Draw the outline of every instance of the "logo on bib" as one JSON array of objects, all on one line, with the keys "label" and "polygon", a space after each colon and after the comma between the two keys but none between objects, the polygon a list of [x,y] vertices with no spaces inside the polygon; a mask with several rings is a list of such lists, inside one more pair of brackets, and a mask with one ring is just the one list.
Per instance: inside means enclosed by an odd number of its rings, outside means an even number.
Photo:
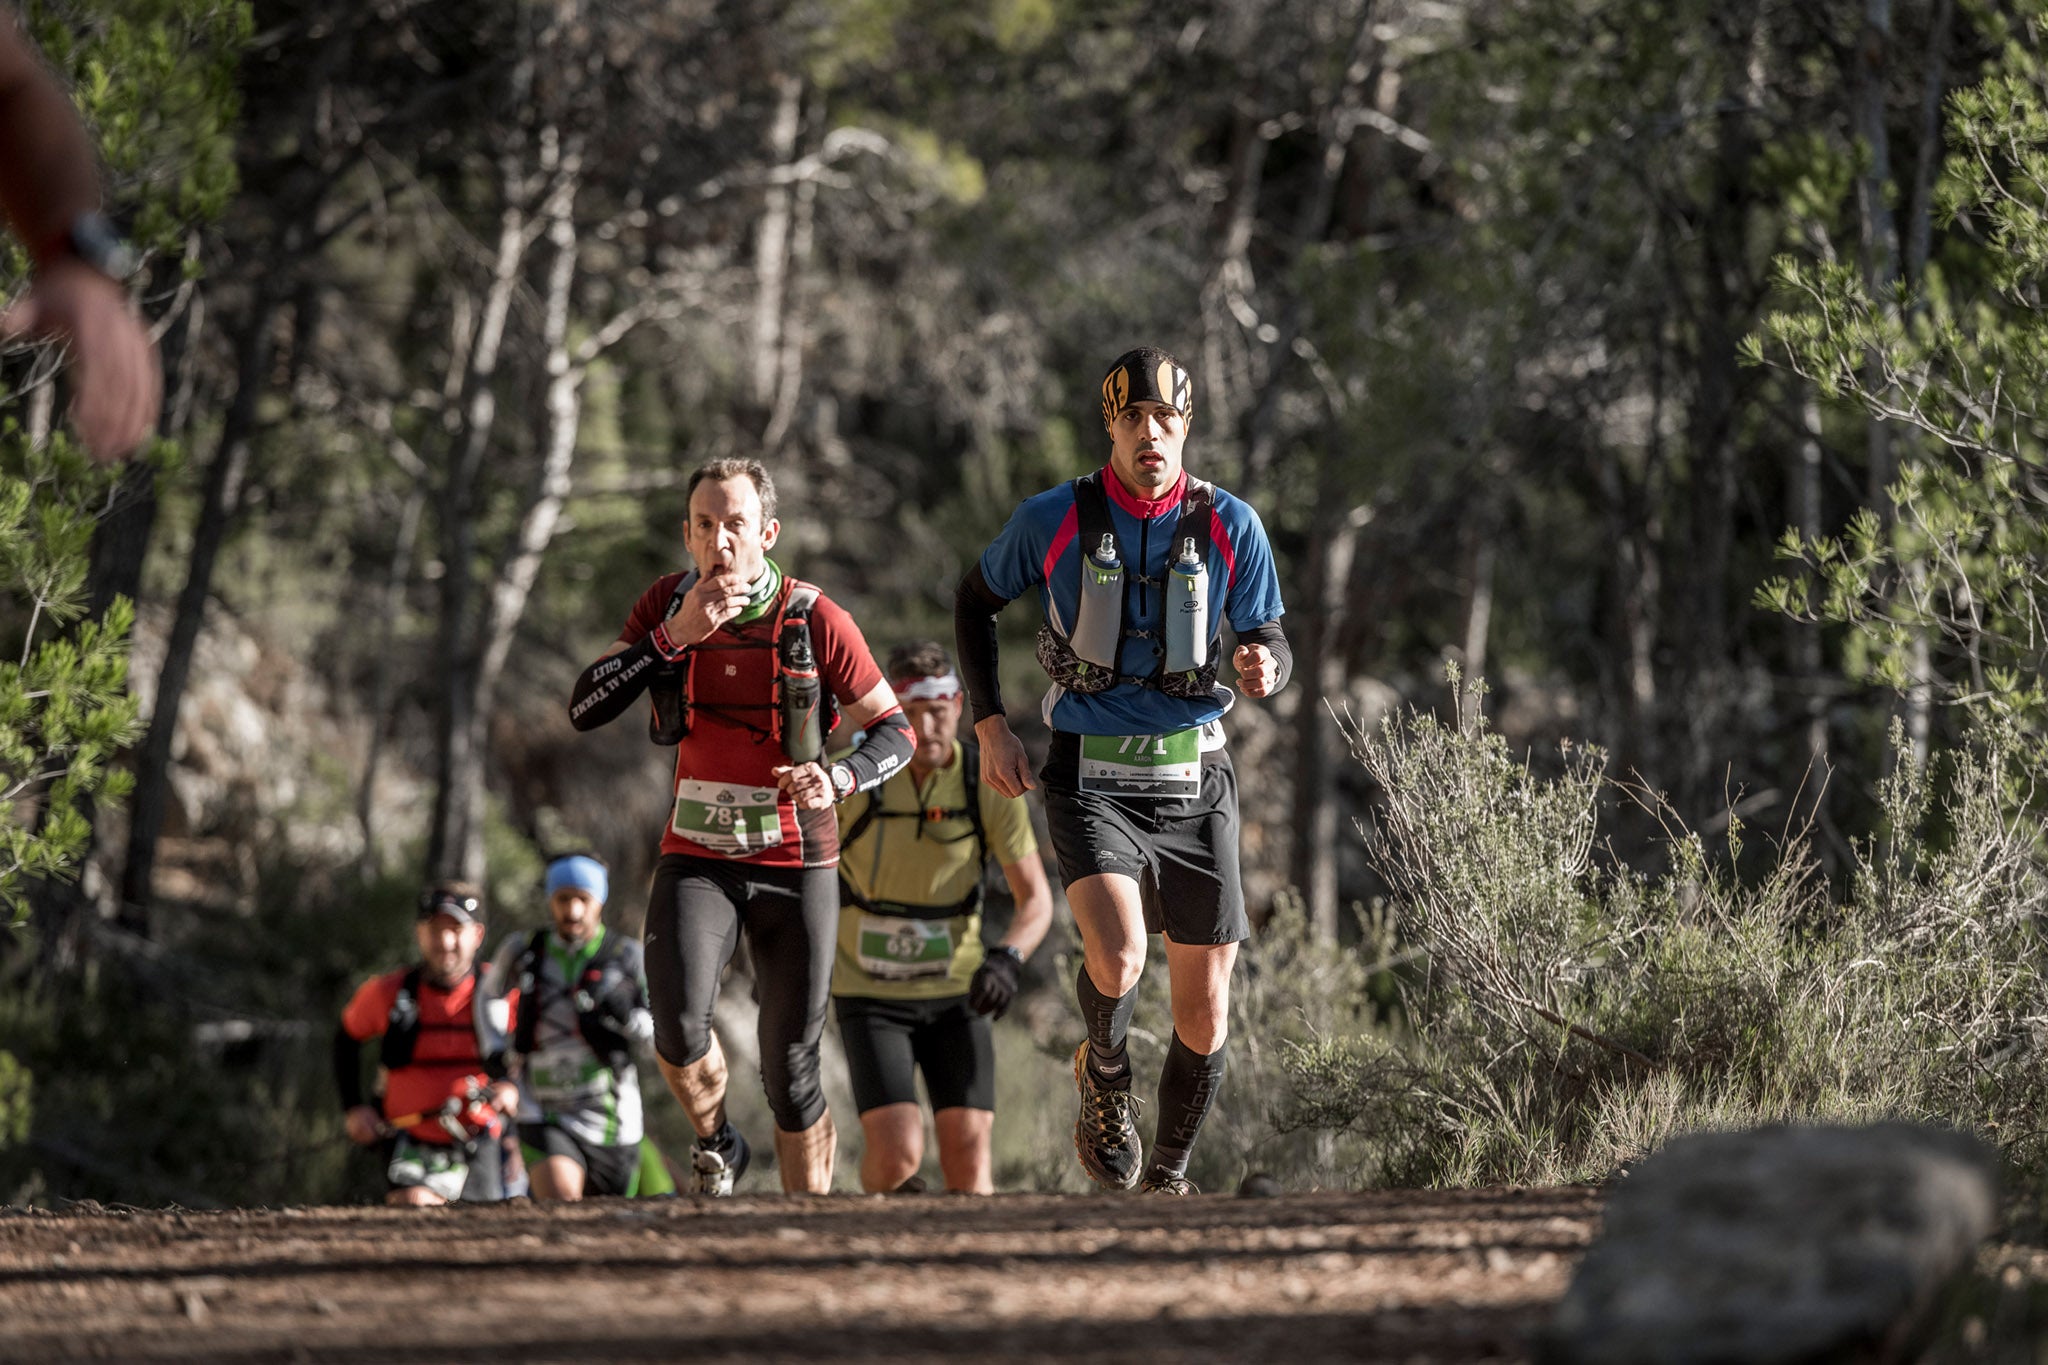
[{"label": "logo on bib", "polygon": [[887,952],[893,957],[903,961],[914,961],[923,954],[925,938],[916,928],[906,924],[888,939]]}]

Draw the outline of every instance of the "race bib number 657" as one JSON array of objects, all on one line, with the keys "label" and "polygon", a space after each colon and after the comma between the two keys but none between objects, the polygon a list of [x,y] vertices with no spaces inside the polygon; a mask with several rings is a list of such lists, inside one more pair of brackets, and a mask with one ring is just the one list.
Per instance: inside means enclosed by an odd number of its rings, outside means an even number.
[{"label": "race bib number 657", "polygon": [[1126,797],[1193,798],[1200,793],[1200,731],[1196,728],[1166,734],[1117,736],[1082,735],[1078,784],[1081,791]]}]

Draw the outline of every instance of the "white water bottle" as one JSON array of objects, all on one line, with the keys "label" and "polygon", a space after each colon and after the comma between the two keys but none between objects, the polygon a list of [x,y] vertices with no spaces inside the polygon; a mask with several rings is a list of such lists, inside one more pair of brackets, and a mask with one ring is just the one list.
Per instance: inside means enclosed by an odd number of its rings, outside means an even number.
[{"label": "white water bottle", "polygon": [[1080,661],[1110,669],[1116,669],[1123,631],[1124,573],[1113,534],[1105,532],[1095,550],[1083,558],[1077,619],[1068,639],[1068,646]]},{"label": "white water bottle", "polygon": [[1164,628],[1165,638],[1165,670],[1171,674],[1200,670],[1208,660],[1208,578],[1206,566],[1197,553],[1194,537],[1185,537],[1179,556],[1170,567],[1167,581]]}]

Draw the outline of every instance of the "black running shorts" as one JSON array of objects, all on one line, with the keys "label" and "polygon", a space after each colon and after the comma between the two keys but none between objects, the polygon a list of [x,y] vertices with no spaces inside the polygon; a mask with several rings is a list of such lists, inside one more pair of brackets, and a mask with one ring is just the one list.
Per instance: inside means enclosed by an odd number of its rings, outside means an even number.
[{"label": "black running shorts", "polygon": [[921,1069],[934,1111],[961,1107],[990,1111],[994,1108],[994,1058],[990,1020],[970,1009],[965,996],[944,999],[904,1001],[859,997],[835,997],[834,1003],[849,1068],[857,1111],[861,1113],[889,1104],[918,1102],[914,1073]]},{"label": "black running shorts", "polygon": [[610,1145],[585,1144],[560,1126],[546,1123],[521,1123],[518,1128],[522,1149],[529,1166],[544,1157],[566,1157],[585,1169],[585,1195],[631,1196],[637,1193],[640,1152],[638,1145]]},{"label": "black running shorts", "polygon": [[1040,777],[1049,829],[1064,888],[1094,874],[1121,874],[1138,880],[1148,929],[1186,945],[1218,945],[1243,941],[1251,935],[1240,878],[1238,802],[1234,771],[1225,748],[1202,754],[1199,794],[1191,798],[1141,798],[1079,791],[1079,736],[1056,731]]}]

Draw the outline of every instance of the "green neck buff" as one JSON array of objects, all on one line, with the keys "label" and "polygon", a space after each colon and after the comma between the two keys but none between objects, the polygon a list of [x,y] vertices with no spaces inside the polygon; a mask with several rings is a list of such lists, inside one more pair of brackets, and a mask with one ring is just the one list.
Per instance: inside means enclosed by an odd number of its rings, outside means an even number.
[{"label": "green neck buff", "polygon": [[748,604],[729,624],[744,625],[761,617],[770,609],[779,593],[783,578],[782,572],[772,559],[764,559],[764,571],[749,588]]}]

